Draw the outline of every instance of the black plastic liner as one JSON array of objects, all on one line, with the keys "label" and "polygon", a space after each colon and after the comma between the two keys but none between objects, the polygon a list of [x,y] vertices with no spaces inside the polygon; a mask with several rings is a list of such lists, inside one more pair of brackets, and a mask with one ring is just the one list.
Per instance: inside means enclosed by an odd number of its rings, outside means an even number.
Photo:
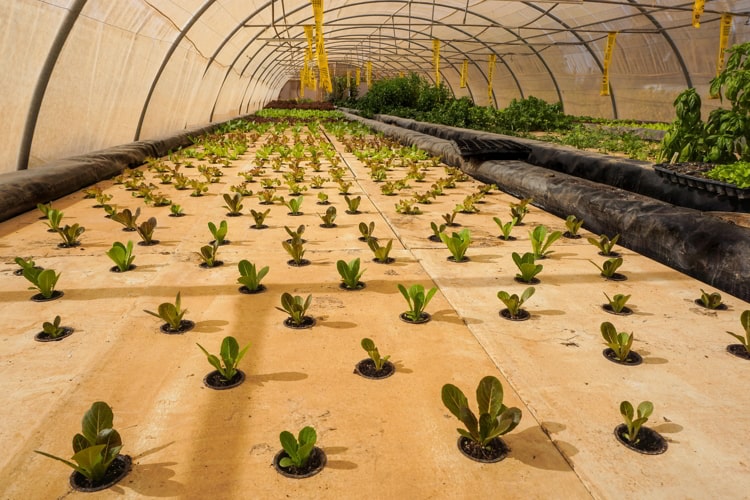
[{"label": "black plastic liner", "polygon": [[461,156],[465,159],[469,158],[476,159],[515,160],[526,160],[531,152],[531,149],[514,141],[503,139],[492,139],[472,138],[462,137],[453,141],[457,148]]}]

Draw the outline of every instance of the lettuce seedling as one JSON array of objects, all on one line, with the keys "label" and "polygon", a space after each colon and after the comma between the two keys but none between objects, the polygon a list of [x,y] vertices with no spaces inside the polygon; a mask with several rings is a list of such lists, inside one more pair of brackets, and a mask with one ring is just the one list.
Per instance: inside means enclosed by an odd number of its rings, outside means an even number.
[{"label": "lettuce seedling", "polygon": [[200,344],[196,344],[204,353],[207,357],[208,361],[220,374],[225,381],[230,381],[234,378],[238,371],[237,366],[246,353],[250,346],[250,343],[240,350],[239,344],[233,336],[228,336],[223,339],[220,349],[220,355],[221,359],[215,355],[211,354],[204,348]]},{"label": "lettuce seedling", "polygon": [[319,176],[313,176],[310,180],[312,187],[318,189],[323,187],[323,185],[330,179]]},{"label": "lettuce seedling", "polygon": [[82,432],[75,435],[73,439],[73,451],[72,462],[36,449],[35,453],[63,462],[88,479],[95,485],[102,482],[108,469],[117,456],[122,447],[122,441],[118,432],[113,429],[113,414],[111,408],[104,402],[95,402],[85,414],[82,420]]},{"label": "lettuce seedling", "polygon": [[15,274],[18,275],[18,274],[23,275],[24,270],[31,269],[35,268],[35,261],[31,257],[27,259],[21,257],[17,257],[13,260],[21,269],[16,270]]},{"label": "lettuce seedling", "polygon": [[478,200],[476,195],[471,194],[465,197],[462,203],[455,205],[454,211],[468,214],[475,213],[481,211],[475,205]]},{"label": "lettuce seedling", "polygon": [[329,196],[325,193],[320,191],[317,195],[317,197],[319,201],[316,203],[323,205],[327,204],[329,203],[328,198],[329,200]]},{"label": "lettuce seedling", "polygon": [[290,209],[289,215],[302,215],[301,208],[302,203],[304,199],[303,195],[296,198],[292,198],[288,201],[285,201],[282,197],[281,199],[282,203]]},{"label": "lettuce seedling", "polygon": [[369,247],[372,251],[374,255],[375,260],[386,265],[389,261],[389,254],[392,248],[393,240],[389,240],[384,246],[381,246],[378,241],[374,238],[370,238],[367,242]]},{"label": "lettuce seedling", "polygon": [[708,309],[715,309],[719,308],[722,304],[722,298],[720,294],[716,292],[709,294],[702,289],[701,290],[701,296],[699,300],[704,307]]},{"label": "lettuce seedling", "polygon": [[297,241],[304,243],[305,242],[302,238],[302,234],[304,233],[305,229],[305,225],[299,225],[296,231],[292,230],[287,226],[285,226],[285,230],[290,237],[290,243]]},{"label": "lettuce seedling", "polygon": [[47,220],[48,216],[48,212],[52,209],[52,207],[51,203],[43,204],[38,202],[36,206],[41,213],[42,213],[42,218]]},{"label": "lettuce seedling", "polygon": [[140,214],[140,208],[136,209],[135,213],[131,212],[131,210],[126,208],[122,211],[117,213],[111,217],[111,221],[112,220],[121,224],[124,226],[124,230],[129,231],[137,231],[137,220]]},{"label": "lettuce seedling", "polygon": [[339,273],[342,279],[343,284],[347,289],[354,290],[361,288],[360,279],[365,270],[360,271],[360,259],[356,258],[348,263],[343,260],[338,260],[336,264]]},{"label": "lettuce seedling", "polygon": [[280,467],[290,468],[288,467],[302,468],[306,467],[309,461],[317,439],[316,431],[311,426],[305,426],[299,433],[297,438],[290,432],[286,431],[280,432],[280,439],[281,445],[287,456],[282,458],[279,463]]},{"label": "lettuce seedling", "polygon": [[265,228],[264,222],[266,218],[270,212],[270,209],[266,209],[264,212],[256,211],[253,209],[250,211],[255,223],[252,227],[257,229],[261,229]]},{"label": "lettuce seedling", "polygon": [[217,245],[221,245],[228,244],[228,240],[225,239],[228,231],[228,226],[226,221],[221,221],[218,227],[212,222],[208,222],[208,227]]},{"label": "lettuce seedling", "polygon": [[467,398],[459,388],[451,384],[444,384],[441,393],[443,403],[455,417],[463,423],[466,429],[457,429],[460,435],[486,448],[494,439],[511,431],[519,424],[522,416],[521,410],[515,407],[508,408],[503,402],[503,389],[499,380],[493,376],[486,376],[479,383],[476,392],[479,414],[479,419],[469,407]]},{"label": "lettuce seedling", "polygon": [[385,363],[391,357],[388,355],[381,357],[378,349],[372,340],[368,338],[363,338],[361,341],[361,347],[367,352],[368,356],[373,362],[375,366],[375,371],[378,372],[382,369]]},{"label": "lettuce seedling", "polygon": [[529,232],[530,239],[531,243],[532,251],[536,259],[543,259],[553,252],[547,249],[556,241],[563,236],[561,231],[555,231],[548,234],[548,228],[543,225],[539,225]]},{"label": "lettuce seedling", "polygon": [[359,222],[358,228],[362,236],[361,239],[367,242],[374,238],[373,235],[375,225],[374,221],[370,221],[369,225],[363,222]]},{"label": "lettuce seedling", "polygon": [[125,272],[129,270],[135,258],[133,254],[133,242],[128,240],[127,245],[120,242],[114,242],[112,248],[106,252],[107,256],[113,261],[120,272]]},{"label": "lettuce seedling", "polygon": [[339,188],[339,194],[341,194],[345,195],[349,194],[349,191],[353,184],[353,183],[349,181],[345,181],[342,179],[338,179],[337,181]]},{"label": "lettuce seedling", "polygon": [[622,312],[625,308],[627,301],[630,299],[631,295],[616,294],[611,299],[605,292],[604,294],[608,301],[608,303],[611,308],[613,312],[618,313]]},{"label": "lettuce seedling", "polygon": [[72,247],[80,245],[80,237],[85,231],[85,227],[81,226],[77,223],[76,223],[71,226],[66,224],[64,227],[58,229],[58,233],[61,237],[63,241],[62,246],[67,247]]},{"label": "lettuce seedling", "polygon": [[528,205],[534,200],[531,198],[521,199],[518,203],[510,203],[510,214],[512,219],[516,219],[516,225],[521,225],[524,217],[528,214],[529,210]]},{"label": "lettuce seedling", "polygon": [[47,213],[47,218],[46,223],[48,226],[50,232],[59,232],[60,226],[64,213],[58,209],[50,208]]},{"label": "lettuce seedling", "polygon": [[60,326],[61,322],[61,318],[58,314],[52,322],[43,322],[42,328],[44,333],[51,338],[54,339],[65,333],[65,327]]},{"label": "lettuce seedling", "polygon": [[437,291],[437,287],[433,287],[425,293],[424,285],[418,284],[413,285],[407,289],[404,285],[398,283],[397,287],[407,302],[409,310],[403,313],[406,318],[414,322],[422,320],[425,315],[424,310]]},{"label": "lettuce seedling", "polygon": [[444,233],[439,234],[440,238],[450,251],[456,263],[466,260],[465,254],[472,240],[471,239],[470,233],[468,228],[464,228],[459,233],[453,232],[451,237]]},{"label": "lettuce seedling", "polygon": [[441,215],[444,220],[446,224],[446,226],[456,226],[455,220],[456,214],[459,212],[455,211],[454,211]]},{"label": "lettuce seedling", "polygon": [[145,245],[151,245],[157,243],[157,241],[153,239],[154,232],[157,225],[157,221],[155,217],[152,217],[147,220],[143,222],[136,227],[137,232],[140,237]]},{"label": "lettuce seedling", "polygon": [[308,295],[304,302],[301,296],[293,296],[286,292],[281,295],[281,308],[275,307],[279,310],[288,314],[290,323],[294,326],[302,326],[304,323],[307,311],[311,304],[312,295]]},{"label": "lettuce seedling", "polygon": [[513,251],[512,256],[513,260],[520,272],[519,274],[516,274],[516,278],[525,283],[531,283],[542,270],[543,266],[535,263],[535,258],[533,253],[524,253],[522,256]]},{"label": "lettuce seedling", "polygon": [[209,190],[207,182],[203,182],[198,179],[191,179],[189,183],[192,190],[192,192],[190,196],[195,197],[200,197]]},{"label": "lettuce seedling", "polygon": [[633,445],[637,444],[639,441],[638,435],[642,426],[648,421],[648,417],[653,413],[653,404],[649,401],[642,402],[638,405],[637,414],[637,418],[634,418],[635,414],[632,404],[628,401],[622,401],[620,405],[620,411],[627,429],[623,436]]},{"label": "lettuce seedling", "polygon": [[590,260],[589,261],[599,269],[602,276],[608,279],[612,278],[616,273],[617,269],[623,264],[623,259],[620,257],[616,258],[609,258],[600,266],[594,262]]},{"label": "lettuce seedling", "polygon": [[113,195],[104,193],[100,193],[95,196],[98,206],[95,208],[98,208],[108,203],[113,197]]},{"label": "lettuce seedling", "polygon": [[518,318],[523,304],[527,300],[535,293],[535,287],[527,287],[522,293],[520,297],[516,294],[509,294],[505,291],[498,292],[497,296],[499,300],[501,300],[508,310],[510,317],[514,319]]},{"label": "lettuce seedling", "polygon": [[517,223],[517,219],[513,218],[507,223],[502,223],[501,219],[497,217],[493,217],[493,221],[497,224],[500,229],[502,234],[501,239],[507,241],[511,239],[511,232]]},{"label": "lettuce seedling", "polygon": [[243,195],[239,193],[235,193],[233,196],[226,193],[222,195],[225,202],[225,206],[229,211],[227,215],[234,216],[240,215],[243,208],[242,201]]},{"label": "lettuce seedling", "polygon": [[414,193],[414,198],[417,203],[422,204],[431,204],[432,202],[432,198],[434,198],[433,194],[429,191],[428,191],[424,193]]},{"label": "lettuce seedling", "polygon": [[306,250],[304,248],[303,240],[299,239],[292,239],[292,242],[286,241],[282,241],[282,246],[287,253],[291,256],[294,263],[298,266],[302,264],[304,260],[303,258]]},{"label": "lettuce seedling", "polygon": [[333,206],[329,206],[324,215],[319,215],[323,222],[322,226],[326,228],[331,228],[336,227],[335,221],[337,214],[337,209]]},{"label": "lettuce seedling", "polygon": [[393,182],[389,181],[380,186],[381,192],[383,194],[387,196],[392,196],[396,194],[397,187],[395,183],[396,182]]},{"label": "lettuce seedling", "polygon": [[103,204],[102,207],[103,209],[107,215],[106,216],[107,218],[111,218],[113,216],[117,213],[117,205]]},{"label": "lettuce seedling", "polygon": [[248,260],[242,259],[238,265],[240,276],[237,281],[239,283],[246,287],[251,292],[259,290],[261,286],[260,283],[269,270],[268,265],[257,271],[254,263],[250,263]]},{"label": "lettuce seedling", "polygon": [[350,199],[348,195],[344,195],[344,198],[347,204],[348,208],[346,211],[347,214],[358,214],[360,213],[358,209],[361,201],[361,195]]},{"label": "lettuce seedling", "polygon": [[215,240],[212,244],[203,246],[200,250],[199,255],[205,266],[210,268],[218,265],[217,256],[218,244]]},{"label": "lettuce seedling", "polygon": [[735,333],[731,332],[726,332],[729,334],[740,341],[740,342],[744,347],[747,352],[750,352],[750,310],[744,310],[740,317],[740,321],[742,326],[745,331],[744,337]]},{"label": "lettuce seedling", "polygon": [[612,249],[620,238],[620,234],[615,235],[611,240],[605,235],[601,234],[598,239],[591,237],[587,238],[588,242],[597,247],[602,255],[607,256],[613,255]]},{"label": "lettuce seedling", "polygon": [[397,212],[406,215],[416,215],[421,214],[421,210],[414,204],[414,200],[403,199],[398,202],[395,206]]},{"label": "lettuce seedling", "polygon": [[613,324],[609,322],[605,322],[601,324],[600,328],[602,335],[608,346],[614,353],[614,357],[621,362],[625,362],[630,353],[633,340],[633,333],[619,332],[619,334]]},{"label": "lettuce seedling", "polygon": [[182,324],[183,318],[187,311],[181,309],[181,298],[179,291],[176,296],[175,304],[169,303],[163,303],[159,305],[157,313],[146,310],[144,312],[161,319],[167,323],[169,331],[174,332],[179,331]]},{"label": "lettuce seedling", "polygon": [[177,216],[185,215],[184,214],[183,209],[179,204],[175,204],[173,203],[170,207],[170,211],[172,215]]},{"label": "lettuce seedling", "polygon": [[184,174],[178,173],[173,176],[172,182],[175,189],[180,190],[186,190],[189,188],[191,179]]},{"label": "lettuce seedling", "polygon": [[441,224],[439,225],[434,222],[430,222],[430,226],[433,233],[431,239],[435,240],[442,241],[441,236],[444,232],[446,228],[446,224]]},{"label": "lettuce seedling", "polygon": [[572,237],[578,237],[578,232],[584,223],[584,219],[577,219],[575,215],[569,215],[566,219],[565,223],[567,230],[567,236]]},{"label": "lettuce seedling", "polygon": [[53,297],[55,286],[60,276],[60,273],[56,273],[52,270],[48,269],[41,269],[34,267],[24,268],[23,275],[33,286],[28,288],[31,290],[36,290],[46,299]]}]

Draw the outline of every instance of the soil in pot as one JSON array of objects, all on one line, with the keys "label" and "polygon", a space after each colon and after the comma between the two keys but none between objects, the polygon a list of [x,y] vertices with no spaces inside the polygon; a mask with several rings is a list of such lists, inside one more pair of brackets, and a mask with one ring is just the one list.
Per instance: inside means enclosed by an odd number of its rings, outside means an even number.
[{"label": "soil in pot", "polygon": [[422,312],[418,320],[413,320],[407,316],[406,312],[399,314],[400,319],[405,322],[415,324],[421,324],[429,322],[431,319],[431,314],[424,312]]},{"label": "soil in pot", "polygon": [[291,317],[286,318],[283,323],[287,328],[296,329],[306,329],[310,328],[315,325],[316,321],[313,317],[309,316],[304,316],[302,319],[301,324],[297,325],[293,323]]},{"label": "soil in pot", "polygon": [[568,231],[566,231],[563,233],[563,237],[570,239],[579,239],[583,236],[576,234],[574,235]]},{"label": "soil in pot", "polygon": [[661,454],[667,451],[668,445],[666,441],[658,432],[646,427],[641,427],[637,437],[639,438],[635,444],[630,443],[624,436],[627,431],[627,425],[621,424],[614,429],[614,435],[619,442],[628,448],[643,454],[652,455],[656,455]]},{"label": "soil in pot", "polygon": [[132,460],[130,456],[126,455],[118,455],[110,465],[102,481],[97,484],[93,483],[80,473],[76,471],[71,474],[69,482],[72,488],[78,491],[85,492],[91,492],[100,491],[108,488],[119,482],[122,479],[130,472],[132,465]]},{"label": "soil in pot", "polygon": [[336,228],[337,226],[337,224],[333,223],[329,225],[323,224],[318,225],[322,228]]},{"label": "soil in pot", "polygon": [[204,262],[198,265],[202,268],[205,269],[209,269],[222,266],[224,262],[219,260],[215,260],[213,266],[209,266],[208,264]]},{"label": "soil in pot", "polygon": [[266,290],[266,286],[261,284],[260,284],[257,289],[253,290],[251,290],[246,286],[242,286],[238,288],[239,292],[245,294],[256,294],[264,292]]},{"label": "soil in pot", "polygon": [[530,319],[530,313],[524,309],[520,309],[515,317],[511,316],[509,309],[505,308],[500,311],[500,316],[507,320],[516,321],[524,321]]},{"label": "soil in pot", "polygon": [[368,379],[381,379],[391,377],[395,371],[395,365],[389,361],[385,361],[382,368],[379,370],[375,370],[375,363],[372,359],[368,358],[358,362],[355,366],[354,373]]},{"label": "soil in pot", "polygon": [[617,359],[614,352],[611,348],[607,348],[602,351],[603,356],[610,361],[619,364],[630,366],[635,366],[640,365],[643,361],[642,357],[637,353],[633,351],[629,351],[628,355],[624,361]]},{"label": "soil in pot", "polygon": [[307,478],[315,475],[321,471],[325,466],[327,462],[327,458],[324,451],[318,447],[314,447],[312,451],[306,466],[299,468],[293,466],[287,467],[282,467],[279,463],[282,458],[289,457],[284,450],[280,450],[275,456],[273,462],[274,467],[278,473],[286,477],[297,479]]},{"label": "soil in pot", "polygon": [[312,264],[310,263],[312,262],[307,259],[302,259],[298,262],[292,259],[291,259],[287,261],[287,265],[294,267],[302,267]]},{"label": "soil in pot", "polygon": [[[219,246],[223,246],[228,245],[232,242],[231,241],[226,239],[217,245]],[[216,240],[212,240],[207,244],[212,245],[216,242]]]},{"label": "soil in pot", "polygon": [[467,457],[473,460],[484,463],[491,463],[498,462],[504,459],[510,450],[501,438],[494,438],[486,447],[461,435],[457,443],[459,451]]},{"label": "soil in pot", "polygon": [[461,258],[461,260],[456,260],[454,256],[451,255],[446,258],[448,261],[456,263],[465,263],[470,261],[469,257],[464,256],[464,257]]},{"label": "soil in pot", "polygon": [[40,342],[53,342],[62,340],[67,337],[71,335],[74,331],[74,329],[70,327],[62,327],[63,331],[62,333],[55,337],[50,336],[50,335],[43,331],[39,332],[35,335],[34,340]]},{"label": "soil in pot", "polygon": [[45,302],[55,300],[60,298],[64,295],[63,291],[56,290],[52,292],[51,297],[45,297],[40,293],[36,294],[31,297],[31,300],[37,302]]},{"label": "soil in pot", "polygon": [[173,335],[174,334],[181,334],[191,330],[195,327],[195,322],[188,320],[181,320],[180,327],[176,330],[170,329],[169,324],[165,323],[159,328],[162,333]]},{"label": "soil in pot", "polygon": [[748,360],[750,360],[750,352],[746,349],[744,345],[740,344],[729,344],[726,349],[729,353],[735,356]]},{"label": "soil in pot", "polygon": [[602,304],[602,309],[611,314],[624,316],[629,315],[633,313],[632,309],[631,309],[626,306],[624,306],[620,312],[615,312],[614,310],[610,304]]},{"label": "soil in pot", "polygon": [[529,281],[525,281],[518,277],[515,277],[514,280],[519,283],[530,285],[536,285],[541,283],[541,281],[537,278],[533,278]]},{"label": "soil in pot", "polygon": [[224,378],[218,370],[214,370],[206,375],[203,380],[204,386],[217,390],[223,390],[233,388],[243,383],[246,377],[244,371],[238,370],[232,379],[228,380]]},{"label": "soil in pot", "polygon": [[152,240],[148,242],[144,241],[141,241],[137,243],[140,246],[152,246],[156,245],[160,243],[160,240]]},{"label": "soil in pot", "polygon": [[611,281],[626,281],[628,277],[620,273],[614,273],[610,276],[609,277],[604,275],[605,274],[600,273],[600,276],[604,277],[606,280]]},{"label": "soil in pot", "polygon": [[394,262],[395,262],[395,258],[388,257],[385,261],[381,261],[375,258],[372,259],[372,262],[379,264],[390,264]]},{"label": "soil in pot", "polygon": [[339,286],[340,289],[348,291],[355,291],[364,289],[367,286],[364,282],[358,281],[356,287],[352,288],[347,287],[345,283],[340,283]]},{"label": "soil in pot", "polygon": [[712,308],[710,308],[706,307],[700,299],[696,299],[695,298],[694,303],[699,306],[706,309],[720,311],[724,311],[728,309],[727,305],[723,303],[716,307]]},{"label": "soil in pot", "polygon": [[268,225],[264,224],[263,224],[259,226],[257,225],[253,225],[249,227],[252,229],[254,229],[259,230],[268,228]]},{"label": "soil in pot", "polygon": [[[121,271],[119,267],[118,266],[114,266],[109,269],[109,272],[115,273],[119,273],[124,272],[126,271]],[[130,271],[135,269],[136,267],[136,265],[132,264],[127,268],[127,271]]]}]

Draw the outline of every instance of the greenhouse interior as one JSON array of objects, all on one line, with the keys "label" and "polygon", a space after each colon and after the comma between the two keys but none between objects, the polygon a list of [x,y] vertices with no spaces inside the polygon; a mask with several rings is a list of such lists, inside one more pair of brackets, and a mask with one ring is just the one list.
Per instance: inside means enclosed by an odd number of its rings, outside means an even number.
[{"label": "greenhouse interior", "polygon": [[0,8],[3,132],[8,142],[0,152],[0,292],[4,329],[0,384],[5,397],[0,434],[0,499],[97,498],[336,498],[452,499],[471,498],[749,498],[750,452],[740,438],[750,432],[750,394],[742,381],[750,362],[750,0],[385,0],[5,0]]}]

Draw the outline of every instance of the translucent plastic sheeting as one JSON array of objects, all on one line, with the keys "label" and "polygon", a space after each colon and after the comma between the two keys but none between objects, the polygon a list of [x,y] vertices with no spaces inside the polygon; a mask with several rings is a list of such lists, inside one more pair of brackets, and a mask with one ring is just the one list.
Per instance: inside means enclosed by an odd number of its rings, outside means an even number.
[{"label": "translucent plastic sheeting", "polygon": [[[0,152],[0,172],[39,167],[51,160],[137,140],[152,138],[252,112],[278,96],[287,83],[298,79],[306,47],[303,25],[314,23],[310,0],[5,0],[0,7],[0,69],[4,77],[0,94],[5,146]],[[672,120],[672,102],[679,92],[692,85],[704,96],[705,113],[720,103],[707,98],[708,81],[715,75],[719,41],[719,18],[725,12],[734,14],[728,45],[750,40],[750,0],[707,1],[700,28],[692,27],[692,0],[587,0],[557,3],[498,0],[414,0],[408,1],[324,0],[324,33],[330,68],[339,74],[372,61],[375,78],[414,70],[432,81],[432,39],[441,39],[441,79],[456,96],[470,96],[475,102],[503,107],[513,98],[536,96],[552,102],[560,100],[569,114],[653,120]],[[609,31],[618,32],[609,72],[611,96],[600,96],[605,45]],[[497,56],[492,102],[487,99],[487,59],[491,53]],[[459,88],[462,60],[469,59],[468,88]]]}]

